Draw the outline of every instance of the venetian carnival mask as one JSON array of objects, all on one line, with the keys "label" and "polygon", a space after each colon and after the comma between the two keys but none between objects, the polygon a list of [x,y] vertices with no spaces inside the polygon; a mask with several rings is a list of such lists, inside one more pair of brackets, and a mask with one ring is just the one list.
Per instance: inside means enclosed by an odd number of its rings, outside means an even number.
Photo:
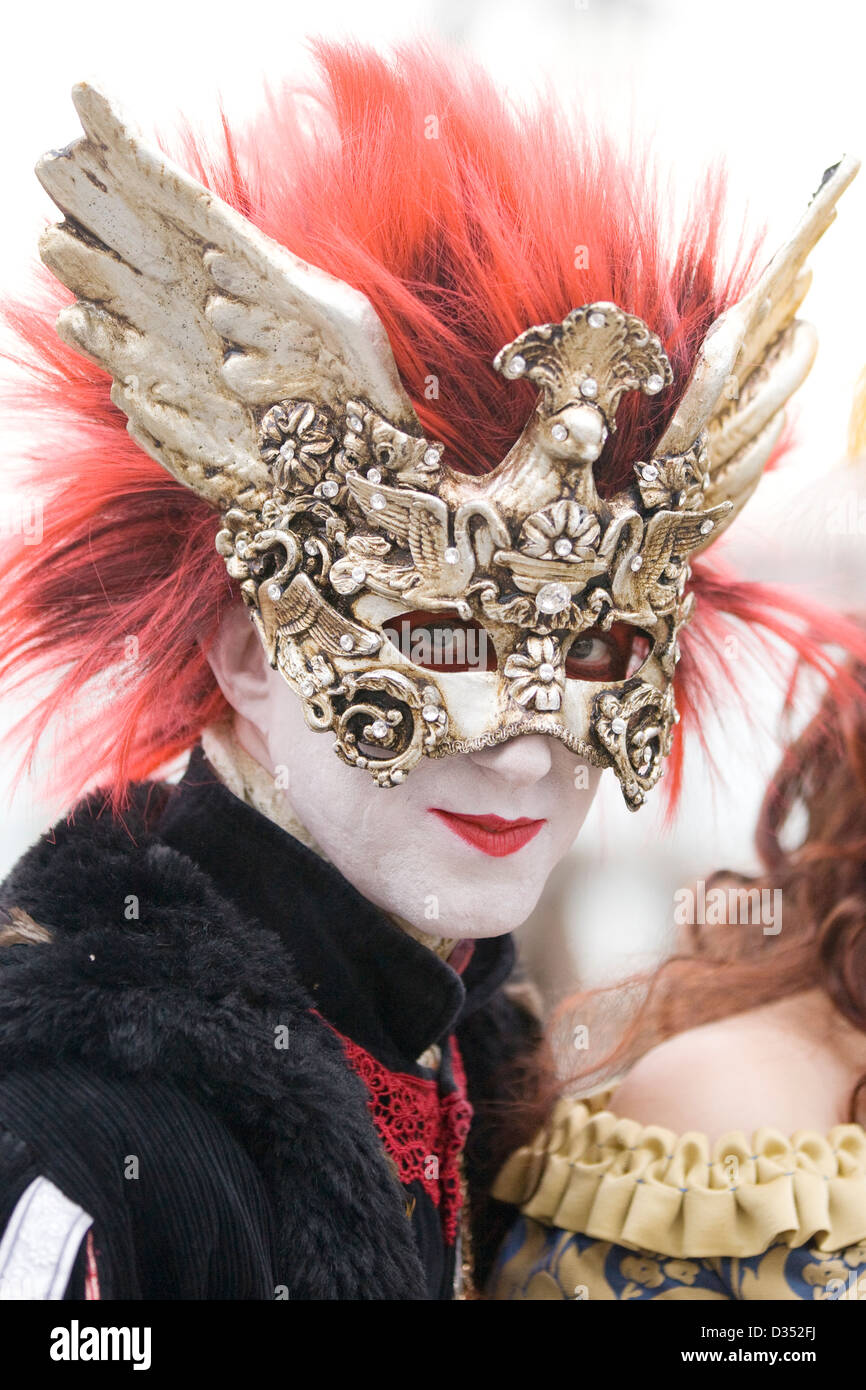
[{"label": "venetian carnival mask", "polygon": [[[401,782],[420,758],[478,749],[524,733],[549,733],[595,765],[612,767],[633,810],[659,778],[677,717],[673,687],[680,630],[694,607],[688,587],[691,557],[715,540],[755,489],[784,424],[784,404],[809,371],[816,347],[812,328],[794,317],[808,286],[805,256],[835,216],[834,204],[858,169],[850,158],[828,170],[799,227],[747,297],[719,318],[707,334],[675,415],[650,458],[635,460],[633,483],[615,497],[601,499],[592,474],[626,392],[660,393],[673,379],[660,339],[641,320],[606,301],[574,308],[563,322],[531,327],[499,352],[493,365],[508,379],[525,377],[539,389],[538,403],[518,441],[494,471],[479,478],[452,470],[440,444],[425,438],[399,378],[384,329],[365,296],[289,253],[123,127],[104,96],[84,85],[73,93],[86,138],[40,162],[39,178],[67,219],[44,234],[41,257],[78,299],[57,322],[60,336],[111,372],[112,396],[140,447],[220,512],[216,545],[248,605],[270,661],[302,700],[308,724],[334,734],[337,754],[388,787]],[[593,641],[612,654],[602,677],[591,679]]]}]

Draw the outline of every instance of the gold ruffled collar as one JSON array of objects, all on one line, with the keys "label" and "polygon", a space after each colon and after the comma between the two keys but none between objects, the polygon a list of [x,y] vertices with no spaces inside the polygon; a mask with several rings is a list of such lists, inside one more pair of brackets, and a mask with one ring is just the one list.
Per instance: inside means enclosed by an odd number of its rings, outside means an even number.
[{"label": "gold ruffled collar", "polygon": [[608,1106],[613,1087],[582,1099],[561,1099],[554,1108],[549,1126],[509,1158],[493,1185],[492,1194],[543,1224],[675,1258],[749,1257],[779,1242],[793,1248],[810,1242],[823,1251],[836,1251],[866,1238],[866,1129],[856,1124],[837,1125],[827,1135],[804,1129],[789,1137],[770,1127],[757,1130],[750,1140],[742,1131],[730,1131],[711,1144],[706,1135],[696,1131],[681,1133],[617,1116]]}]

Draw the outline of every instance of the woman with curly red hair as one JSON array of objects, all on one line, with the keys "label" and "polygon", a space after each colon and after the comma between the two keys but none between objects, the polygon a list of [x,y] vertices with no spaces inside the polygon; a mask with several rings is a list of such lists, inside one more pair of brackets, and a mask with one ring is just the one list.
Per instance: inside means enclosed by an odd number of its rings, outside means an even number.
[{"label": "woman with curly red hair", "polygon": [[[494,1297],[570,1298],[581,1288],[586,1296],[627,1299],[863,1299],[866,1291],[866,667],[854,671],[863,695],[840,709],[832,691],[804,733],[788,748],[766,793],[756,833],[764,872],[754,879],[719,872],[702,889],[708,909],[684,926],[682,948],[653,975],[571,1000],[562,1006],[552,1032],[561,1038],[575,1019],[597,1019],[601,1037],[618,1001],[640,999],[609,1048],[590,1045],[568,1086],[584,1098],[554,1102],[553,1124],[510,1159],[494,1190],[500,1199],[520,1203],[525,1216],[508,1236],[492,1284]],[[730,916],[725,904],[774,902],[775,920],[768,926],[760,911]]]}]

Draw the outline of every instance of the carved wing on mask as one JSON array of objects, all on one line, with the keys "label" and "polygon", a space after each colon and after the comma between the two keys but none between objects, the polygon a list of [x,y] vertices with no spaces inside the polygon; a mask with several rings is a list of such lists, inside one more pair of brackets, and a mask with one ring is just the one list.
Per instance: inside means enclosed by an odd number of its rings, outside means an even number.
[{"label": "carved wing on mask", "polygon": [[[314,648],[332,657],[367,656],[378,650],[382,642],[381,637],[338,613],[324,599],[305,574],[297,574],[279,598],[272,598],[265,585],[260,598],[261,617],[267,633],[290,637],[298,641],[302,638],[309,639]],[[351,640],[351,647],[344,645],[347,640]]]},{"label": "carved wing on mask", "polygon": [[[686,453],[706,428],[709,484],[704,493],[708,508],[729,500],[734,506],[723,524],[728,525],[756,488],[764,467],[779,438],[785,422],[784,407],[810,370],[817,347],[813,326],[794,317],[809,288],[811,273],[805,265],[809,253],[836,216],[835,205],[858,171],[860,161],[847,156],[825,174],[793,236],[772,259],[752,291],[718,318],[707,334],[680,404],[656,450],[657,456]],[[724,527],[720,524],[698,547],[709,545]]]},{"label": "carved wing on mask", "polygon": [[[727,523],[731,503],[725,503],[708,512],[661,512],[649,518],[639,544],[634,543],[627,550],[617,569],[612,590],[615,606],[620,610],[638,615],[648,621],[654,621],[658,615],[672,611],[680,596],[679,580],[690,556],[711,538],[712,534]],[[635,569],[637,555],[641,561]]]},{"label": "carved wing on mask", "polygon": [[62,339],[98,363],[113,377],[112,400],[129,418],[129,431],[140,446],[180,481],[215,506],[253,505],[271,490],[268,470],[259,453],[258,420],[276,400],[310,398],[340,411],[347,400],[361,396],[401,428],[419,432],[413,408],[400,383],[386,332],[367,298],[358,291],[292,255],[124,126],[106,98],[87,84],[72,93],[85,135],[66,149],[46,155],[37,168],[38,177],[66,219],[46,231],[39,248],[44,262],[78,299],[61,313],[57,329]]},{"label": "carved wing on mask", "polygon": [[445,562],[445,553],[449,545],[448,508],[442,499],[426,492],[372,483],[358,473],[347,475],[347,487],[369,523],[393,537],[398,544],[409,549],[414,564],[421,573],[436,573]]}]

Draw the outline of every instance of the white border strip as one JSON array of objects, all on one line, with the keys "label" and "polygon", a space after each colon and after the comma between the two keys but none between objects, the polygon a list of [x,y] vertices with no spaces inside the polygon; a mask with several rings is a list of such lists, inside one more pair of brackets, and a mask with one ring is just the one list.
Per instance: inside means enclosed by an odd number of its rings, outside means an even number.
[{"label": "white border strip", "polygon": [[58,1301],[63,1298],[81,1242],[93,1223],[93,1218],[44,1176],[38,1176],[22,1193],[0,1241],[0,1301],[25,1300]]}]

